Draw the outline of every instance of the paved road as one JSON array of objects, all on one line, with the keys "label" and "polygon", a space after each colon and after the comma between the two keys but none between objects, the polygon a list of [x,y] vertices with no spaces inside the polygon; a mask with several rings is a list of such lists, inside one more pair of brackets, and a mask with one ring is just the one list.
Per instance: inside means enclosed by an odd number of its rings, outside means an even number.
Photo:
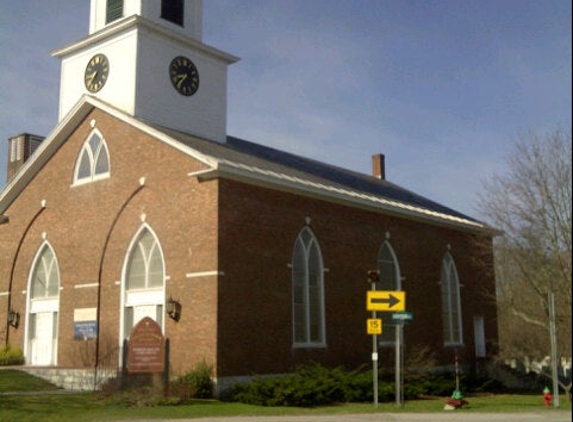
[{"label": "paved road", "polygon": [[[472,414],[464,412],[424,413],[385,413],[350,415],[296,416],[272,416],[250,417],[227,417],[205,418],[182,420],[165,420],[161,422],[572,422],[572,416],[570,412],[564,411],[545,410],[545,411],[522,413],[478,413]],[[154,421],[138,421],[141,422],[158,422]]]}]

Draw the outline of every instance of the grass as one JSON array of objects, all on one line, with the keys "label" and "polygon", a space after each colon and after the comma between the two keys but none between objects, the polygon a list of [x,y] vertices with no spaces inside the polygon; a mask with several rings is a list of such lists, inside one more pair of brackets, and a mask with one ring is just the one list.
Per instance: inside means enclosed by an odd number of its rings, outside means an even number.
[{"label": "grass", "polygon": [[59,389],[57,387],[40,378],[32,376],[22,371],[6,369],[7,370],[0,370],[0,393],[11,392],[49,391]]},{"label": "grass", "polygon": [[[261,407],[236,403],[225,403],[215,400],[195,400],[189,405],[165,405],[149,407],[128,406],[117,398],[105,398],[98,393],[59,394],[53,386],[26,374],[15,371],[1,370],[0,375],[0,392],[15,391],[29,392],[37,387],[38,394],[8,395],[0,395],[0,422],[16,421],[25,422],[69,422],[81,420],[82,422],[151,419],[171,419],[213,417],[291,415],[406,412],[441,412],[446,400],[441,398],[407,401],[403,408],[396,407],[394,403],[380,403],[378,409],[374,409],[372,403],[348,404],[308,409],[304,408]],[[484,395],[466,397],[470,404],[460,412],[506,412],[543,411],[548,408],[543,407],[541,393],[537,395]],[[562,398],[562,409],[571,411],[571,403],[565,403]]]}]

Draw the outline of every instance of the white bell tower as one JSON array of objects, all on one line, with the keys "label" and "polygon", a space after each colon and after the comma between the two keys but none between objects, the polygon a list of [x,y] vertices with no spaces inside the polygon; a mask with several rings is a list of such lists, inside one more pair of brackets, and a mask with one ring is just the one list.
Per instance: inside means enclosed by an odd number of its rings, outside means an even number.
[{"label": "white bell tower", "polygon": [[139,119],[202,137],[222,142],[226,141],[227,101],[227,67],[239,58],[202,43],[202,0],[91,0],[89,35],[85,38],[52,53],[61,60],[59,120],[63,119],[83,95],[92,95]]},{"label": "white bell tower", "polygon": [[147,0],[91,0],[89,33],[92,34],[102,29],[107,25],[120,18],[125,16],[140,15],[152,21],[169,27],[172,29],[198,41],[202,41],[202,0],[189,0],[169,1]]}]

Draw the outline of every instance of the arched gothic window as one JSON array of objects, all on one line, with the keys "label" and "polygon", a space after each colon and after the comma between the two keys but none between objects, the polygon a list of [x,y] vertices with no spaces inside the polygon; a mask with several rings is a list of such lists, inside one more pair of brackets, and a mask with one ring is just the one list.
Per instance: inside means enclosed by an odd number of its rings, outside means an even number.
[{"label": "arched gothic window", "polygon": [[293,334],[295,346],[324,346],[326,342],[325,331],[323,276],[323,264],[321,251],[316,238],[310,228],[305,227],[300,233],[294,245],[292,266],[293,320]]},{"label": "arched gothic window", "polygon": [[124,338],[129,336],[132,328],[142,319],[147,316],[155,320],[159,325],[163,327],[163,308],[165,299],[164,286],[165,275],[163,254],[158,240],[149,228],[144,226],[136,236],[127,255],[124,274],[123,317],[123,328]]},{"label": "arched gothic window", "polygon": [[442,307],[443,330],[444,342],[445,346],[454,346],[463,344],[461,307],[460,296],[460,285],[457,270],[453,259],[449,251],[443,258],[441,270],[441,285]]},{"label": "arched gothic window", "polygon": [[30,299],[48,299],[56,297],[59,295],[60,276],[56,258],[51,248],[46,243],[36,261],[32,274]]},{"label": "arched gothic window", "polygon": [[[378,255],[377,263],[379,272],[380,272],[379,277],[382,290],[401,290],[401,281],[399,264],[393,249],[388,241],[385,241],[380,248]],[[395,325],[392,319],[392,314],[387,312],[382,312],[381,315],[383,330],[379,340],[384,344],[389,345],[394,344],[395,340]]]},{"label": "arched gothic window", "polygon": [[87,183],[109,177],[110,169],[110,162],[108,149],[104,139],[98,131],[94,130],[88,137],[79,154],[74,173],[74,184]]}]

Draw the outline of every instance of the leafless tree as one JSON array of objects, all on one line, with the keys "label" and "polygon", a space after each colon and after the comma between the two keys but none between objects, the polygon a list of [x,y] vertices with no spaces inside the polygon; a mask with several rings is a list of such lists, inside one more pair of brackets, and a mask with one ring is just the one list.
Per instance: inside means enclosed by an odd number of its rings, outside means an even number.
[{"label": "leafless tree", "polygon": [[513,152],[507,159],[506,172],[492,177],[484,183],[484,192],[480,197],[479,208],[490,224],[503,233],[495,239],[496,272],[500,328],[500,353],[514,357],[525,356],[541,358],[549,354],[550,347],[548,294],[551,290],[555,294],[559,352],[563,356],[571,356],[572,266],[572,211],[572,151],[571,132],[556,131],[540,136],[530,134],[521,137],[515,144]]}]

